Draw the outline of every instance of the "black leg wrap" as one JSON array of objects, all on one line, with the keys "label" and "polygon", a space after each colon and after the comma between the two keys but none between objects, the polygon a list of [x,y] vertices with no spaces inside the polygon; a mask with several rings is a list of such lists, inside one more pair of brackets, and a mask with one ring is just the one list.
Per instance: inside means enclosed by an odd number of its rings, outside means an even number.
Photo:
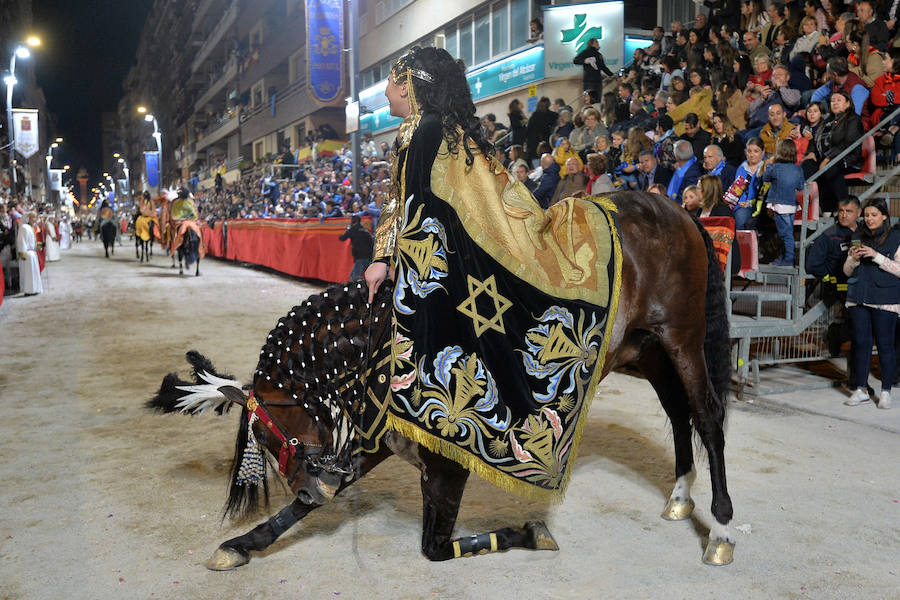
[{"label": "black leg wrap", "polygon": [[457,539],[451,542],[453,548],[454,558],[464,557],[495,552],[499,549],[498,544],[497,535],[492,532]]},{"label": "black leg wrap", "polygon": [[299,520],[295,515],[293,509],[293,505],[289,504],[268,520],[268,523],[276,539],[291,527]]}]

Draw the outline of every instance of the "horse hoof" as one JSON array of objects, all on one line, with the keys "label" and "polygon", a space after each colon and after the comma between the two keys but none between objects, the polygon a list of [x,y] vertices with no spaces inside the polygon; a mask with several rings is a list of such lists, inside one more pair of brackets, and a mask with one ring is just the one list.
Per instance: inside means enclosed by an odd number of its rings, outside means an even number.
[{"label": "horse hoof", "polygon": [[692,513],[696,503],[689,497],[686,502],[680,499],[670,498],[667,503],[661,515],[662,518],[668,521],[678,521],[687,519]]},{"label": "horse hoof", "polygon": [[703,556],[703,562],[708,565],[717,566],[723,566],[732,563],[735,544],[724,540],[709,540]]},{"label": "horse hoof", "polygon": [[525,524],[525,529],[529,534],[530,538],[534,545],[534,549],[539,550],[559,551],[559,547],[546,525],[543,521],[530,521]]},{"label": "horse hoof", "polygon": [[218,571],[223,571],[232,570],[248,563],[250,559],[249,555],[241,552],[233,548],[219,547],[210,558],[205,565],[209,570]]}]

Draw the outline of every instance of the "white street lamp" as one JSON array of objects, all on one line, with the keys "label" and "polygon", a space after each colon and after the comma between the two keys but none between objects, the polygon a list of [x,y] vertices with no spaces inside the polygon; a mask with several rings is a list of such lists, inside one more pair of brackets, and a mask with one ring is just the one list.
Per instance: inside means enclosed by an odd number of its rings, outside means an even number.
[{"label": "white street lamp", "polygon": [[7,89],[7,118],[8,134],[10,145],[10,180],[13,192],[15,194],[17,179],[15,165],[15,140],[13,118],[13,109],[12,105],[13,95],[13,90],[17,82],[15,75],[16,58],[25,59],[29,58],[31,54],[29,49],[26,46],[20,45],[16,47],[11,56],[9,74],[4,79]]}]

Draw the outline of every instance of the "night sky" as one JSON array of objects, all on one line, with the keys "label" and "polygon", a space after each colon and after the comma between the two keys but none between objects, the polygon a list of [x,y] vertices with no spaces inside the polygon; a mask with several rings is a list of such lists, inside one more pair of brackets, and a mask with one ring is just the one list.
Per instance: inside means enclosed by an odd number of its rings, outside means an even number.
[{"label": "night sky", "polygon": [[54,151],[54,169],[68,164],[76,171],[83,166],[89,171],[92,185],[99,180],[102,167],[101,112],[115,111],[122,94],[122,83],[129,69],[134,65],[139,36],[154,0],[33,0],[34,28],[44,44],[32,55],[38,84],[44,91],[50,113],[57,118],[57,135],[65,139],[61,150]]}]

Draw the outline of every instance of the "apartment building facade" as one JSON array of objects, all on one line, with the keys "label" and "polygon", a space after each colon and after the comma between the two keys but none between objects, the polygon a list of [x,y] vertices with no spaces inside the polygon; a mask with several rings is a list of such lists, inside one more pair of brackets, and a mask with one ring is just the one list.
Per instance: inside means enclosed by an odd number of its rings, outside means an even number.
[{"label": "apartment building facade", "polygon": [[[345,138],[344,101],[350,90],[346,53],[343,61],[345,94],[328,104],[317,103],[308,91],[306,0],[156,0],[140,40],[137,63],[127,77],[119,112],[123,145],[134,175],[142,173],[141,152],[155,148],[151,130],[134,111],[137,105],[147,106],[158,119],[163,135],[164,184],[193,181],[203,187],[210,186],[216,173],[222,173],[227,182],[238,179],[242,168],[279,153],[286,143],[295,149],[306,144],[307,135],[325,126]],[[390,65],[413,45],[442,47],[469,65],[468,75],[479,114],[494,113],[505,122],[509,101],[515,97],[532,107],[540,95],[574,101],[582,91],[579,70],[554,73],[545,69],[545,43],[530,38],[529,20],[543,17],[547,9],[570,3],[533,0],[344,0],[345,20],[343,48],[353,47],[358,53],[360,71],[357,79],[362,107],[361,132],[373,134],[378,141],[392,139],[399,121],[389,116],[383,92]],[[632,25],[662,18],[662,0],[629,1]],[[359,41],[346,39],[346,22],[351,10],[359,11]],[[616,69],[621,57],[607,60]]]}]

